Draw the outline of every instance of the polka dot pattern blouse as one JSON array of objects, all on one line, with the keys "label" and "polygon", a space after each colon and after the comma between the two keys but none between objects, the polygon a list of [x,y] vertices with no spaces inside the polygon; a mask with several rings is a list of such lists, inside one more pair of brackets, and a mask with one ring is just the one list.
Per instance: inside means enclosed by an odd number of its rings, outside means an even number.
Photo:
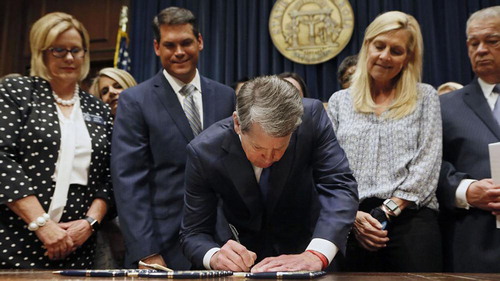
[{"label": "polka dot pattern blouse", "polygon": [[[93,236],[82,246],[63,261],[51,261],[44,255],[45,251],[43,245],[34,232],[29,231],[25,222],[8,208],[6,204],[30,195],[35,195],[44,209],[48,211],[55,185],[53,176],[60,147],[60,128],[56,107],[49,82],[37,77],[22,77],[4,80],[0,85],[0,268],[91,268],[95,243]],[[88,93],[80,90],[79,94],[84,118],[92,143],[92,153],[87,186],[72,185],[68,192],[68,201],[60,222],[83,219],[94,198],[102,198],[112,203],[109,164],[112,123],[109,107]]]}]

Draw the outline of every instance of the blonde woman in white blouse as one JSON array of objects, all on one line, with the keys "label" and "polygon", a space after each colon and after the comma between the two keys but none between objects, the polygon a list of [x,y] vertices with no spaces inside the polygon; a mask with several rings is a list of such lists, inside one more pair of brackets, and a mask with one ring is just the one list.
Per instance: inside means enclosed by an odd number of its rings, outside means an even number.
[{"label": "blonde woman in white blouse", "polygon": [[89,69],[89,36],[82,24],[70,15],[62,13],[49,13],[34,23],[30,34],[31,48],[31,77],[9,78],[0,84],[0,144],[0,204],[0,252],[0,268],[91,268],[94,248],[94,234],[112,202],[109,168],[111,125],[110,110],[104,103],[79,88],[78,83],[86,77]]},{"label": "blonde woman in white blouse", "polygon": [[442,266],[440,236],[437,221],[438,206],[435,194],[441,161],[441,119],[437,93],[431,86],[420,83],[422,66],[423,42],[418,22],[411,15],[394,11],[381,14],[368,26],[351,87],[333,94],[329,101],[327,110],[340,144],[344,148],[359,185],[360,206],[349,242],[345,259],[339,263],[342,271],[440,271]]}]

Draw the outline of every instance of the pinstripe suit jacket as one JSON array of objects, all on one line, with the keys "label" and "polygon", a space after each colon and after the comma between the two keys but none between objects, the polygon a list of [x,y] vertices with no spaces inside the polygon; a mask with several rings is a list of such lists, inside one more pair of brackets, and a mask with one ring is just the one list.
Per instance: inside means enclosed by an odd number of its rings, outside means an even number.
[{"label": "pinstripe suit jacket", "polygon": [[[186,146],[194,137],[187,118],[174,91],[160,70],[154,77],[134,87],[125,90],[120,96],[120,101],[114,126],[112,146],[112,175],[119,217],[127,248],[125,263],[127,267],[135,266],[139,260],[150,255],[160,253],[169,267],[173,269],[189,269],[191,265],[181,252],[179,241],[179,233],[184,194],[184,173],[186,161]],[[235,95],[232,89],[217,82],[201,76],[201,82],[203,106],[203,124],[205,128],[223,118],[230,116],[235,108]]]},{"label": "pinstripe suit jacket", "polygon": [[479,180],[491,177],[489,159],[488,143],[500,142],[500,125],[496,122],[476,77],[473,82],[461,89],[441,96],[441,108],[443,124],[443,161],[437,193],[441,209],[445,269],[460,272],[500,272],[500,229],[495,229],[495,217],[486,211],[474,208],[468,210],[455,208],[455,192],[461,180],[466,178]]}]

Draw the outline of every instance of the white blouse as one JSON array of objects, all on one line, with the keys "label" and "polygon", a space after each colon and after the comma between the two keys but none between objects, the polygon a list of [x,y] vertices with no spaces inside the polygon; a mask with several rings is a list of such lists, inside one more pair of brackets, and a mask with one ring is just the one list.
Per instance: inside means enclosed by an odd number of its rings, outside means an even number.
[{"label": "white blouse", "polygon": [[435,89],[426,84],[418,84],[418,97],[415,111],[400,119],[386,119],[387,111],[380,115],[359,113],[354,108],[351,94],[349,89],[340,91],[333,94],[329,101],[327,112],[331,120],[339,143],[346,152],[350,166],[358,183],[358,187],[360,202],[367,198],[374,197],[382,199],[389,198],[393,196],[414,202],[417,208],[426,206],[437,211],[438,205],[435,193],[440,172],[442,152],[442,129],[439,100]]},{"label": "white blouse", "polygon": [[[69,184],[87,185],[92,150],[91,139],[84,121],[80,105],[80,100],[78,99],[74,106],[69,118],[65,118],[58,105],[57,109],[61,132],[61,144],[60,149],[64,147],[68,149],[74,149],[74,160],[70,163],[61,163],[61,150],[59,152],[56,168],[53,177],[54,181],[57,181],[57,173],[61,165],[72,165]],[[67,133],[74,134],[75,144],[63,143],[62,136]]]}]

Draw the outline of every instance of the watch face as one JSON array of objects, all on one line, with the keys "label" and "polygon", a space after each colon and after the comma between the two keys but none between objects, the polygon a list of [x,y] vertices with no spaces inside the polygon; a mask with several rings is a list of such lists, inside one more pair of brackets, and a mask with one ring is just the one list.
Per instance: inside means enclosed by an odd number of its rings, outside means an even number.
[{"label": "watch face", "polygon": [[398,207],[398,206],[394,201],[390,200],[388,201],[386,201],[385,204],[388,208],[392,211],[396,210]]},{"label": "watch face", "polygon": [[86,216],[84,219],[89,222],[89,223],[93,230],[94,231],[98,230],[100,226],[98,221],[95,219],[94,219],[91,217]]}]

